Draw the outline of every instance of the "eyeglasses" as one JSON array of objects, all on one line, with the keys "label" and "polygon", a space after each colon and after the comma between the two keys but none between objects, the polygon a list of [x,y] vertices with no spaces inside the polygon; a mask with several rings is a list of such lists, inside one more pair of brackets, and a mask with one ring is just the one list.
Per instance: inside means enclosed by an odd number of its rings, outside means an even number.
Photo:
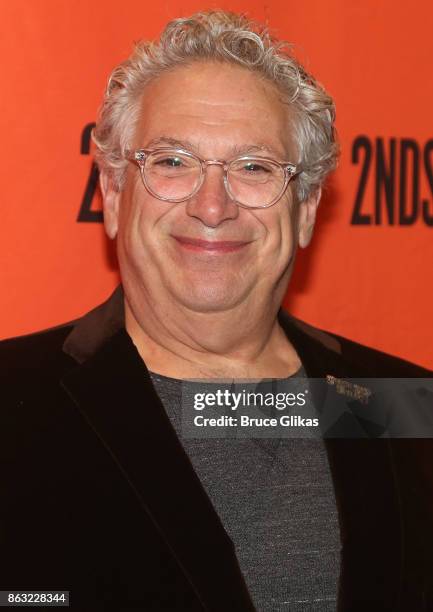
[{"label": "eyeglasses", "polygon": [[293,163],[281,162],[264,157],[246,155],[235,158],[229,161],[213,160],[204,160],[187,150],[165,147],[155,149],[142,149],[126,152],[126,159],[138,165],[144,186],[149,193],[160,200],[175,203],[186,201],[197,193],[203,184],[207,167],[211,165],[220,165],[224,172],[224,185],[229,197],[243,208],[266,208],[276,204],[286,190],[290,180],[300,172]]}]

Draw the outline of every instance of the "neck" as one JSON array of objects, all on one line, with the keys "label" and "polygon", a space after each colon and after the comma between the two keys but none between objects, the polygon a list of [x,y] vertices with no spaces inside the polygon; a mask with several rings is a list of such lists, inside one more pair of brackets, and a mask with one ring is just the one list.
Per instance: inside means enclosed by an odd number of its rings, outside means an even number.
[{"label": "neck", "polygon": [[148,369],[165,376],[182,379],[195,378],[285,378],[298,370],[301,364],[295,351],[278,322],[279,301],[273,304],[264,304],[253,312],[247,305],[241,305],[229,311],[217,312],[196,312],[168,303],[162,307],[132,293],[128,295],[125,289],[125,326]]}]

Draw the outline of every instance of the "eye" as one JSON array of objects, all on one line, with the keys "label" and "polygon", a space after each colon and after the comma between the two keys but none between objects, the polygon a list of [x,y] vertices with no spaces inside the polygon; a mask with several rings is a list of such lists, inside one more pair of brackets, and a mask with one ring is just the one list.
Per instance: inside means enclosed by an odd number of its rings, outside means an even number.
[{"label": "eye", "polygon": [[272,174],[275,170],[272,164],[265,160],[259,159],[241,159],[235,160],[231,163],[231,170],[240,176],[240,175],[244,175],[246,177],[256,177],[260,176],[263,178]]},{"label": "eye", "polygon": [[156,151],[149,156],[147,168],[155,172],[162,173],[166,176],[170,176],[174,175],[178,176],[186,172],[190,172],[196,169],[197,165],[197,161],[192,157],[180,154],[175,151]]},{"label": "eye", "polygon": [[243,166],[243,171],[249,174],[268,173],[270,172],[270,169],[262,165],[257,162],[246,162]]},{"label": "eye", "polygon": [[240,158],[232,161],[229,167],[229,181],[242,183],[245,185],[267,185],[280,180],[281,168],[273,161],[262,158],[247,157],[249,158]]},{"label": "eye", "polygon": [[181,158],[177,157],[166,157],[164,158],[160,158],[154,162],[158,165],[163,166],[171,168],[179,168],[183,166],[183,161]]}]

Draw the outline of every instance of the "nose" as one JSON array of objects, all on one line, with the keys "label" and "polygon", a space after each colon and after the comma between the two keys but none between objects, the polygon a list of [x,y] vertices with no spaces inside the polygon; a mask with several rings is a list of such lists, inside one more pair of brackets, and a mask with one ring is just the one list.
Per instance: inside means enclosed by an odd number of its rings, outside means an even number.
[{"label": "nose", "polygon": [[222,167],[218,165],[205,166],[206,168],[203,184],[197,193],[186,202],[186,212],[189,216],[197,218],[205,225],[209,227],[216,227],[226,220],[238,218],[239,212],[239,208],[226,191],[224,183],[224,171]]}]

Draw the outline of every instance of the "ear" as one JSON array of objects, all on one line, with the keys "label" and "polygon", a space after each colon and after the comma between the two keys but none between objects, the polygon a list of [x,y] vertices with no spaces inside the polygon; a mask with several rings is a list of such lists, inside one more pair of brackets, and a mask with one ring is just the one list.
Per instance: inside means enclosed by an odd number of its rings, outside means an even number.
[{"label": "ear", "polygon": [[118,229],[118,216],[121,193],[115,189],[111,179],[107,172],[102,171],[100,174],[99,181],[103,199],[104,222],[105,230],[109,238],[113,239],[116,237]]},{"label": "ear", "polygon": [[298,242],[300,247],[304,248],[308,246],[311,240],[313,232],[318,207],[322,192],[321,188],[319,188],[299,205],[298,230]]}]

